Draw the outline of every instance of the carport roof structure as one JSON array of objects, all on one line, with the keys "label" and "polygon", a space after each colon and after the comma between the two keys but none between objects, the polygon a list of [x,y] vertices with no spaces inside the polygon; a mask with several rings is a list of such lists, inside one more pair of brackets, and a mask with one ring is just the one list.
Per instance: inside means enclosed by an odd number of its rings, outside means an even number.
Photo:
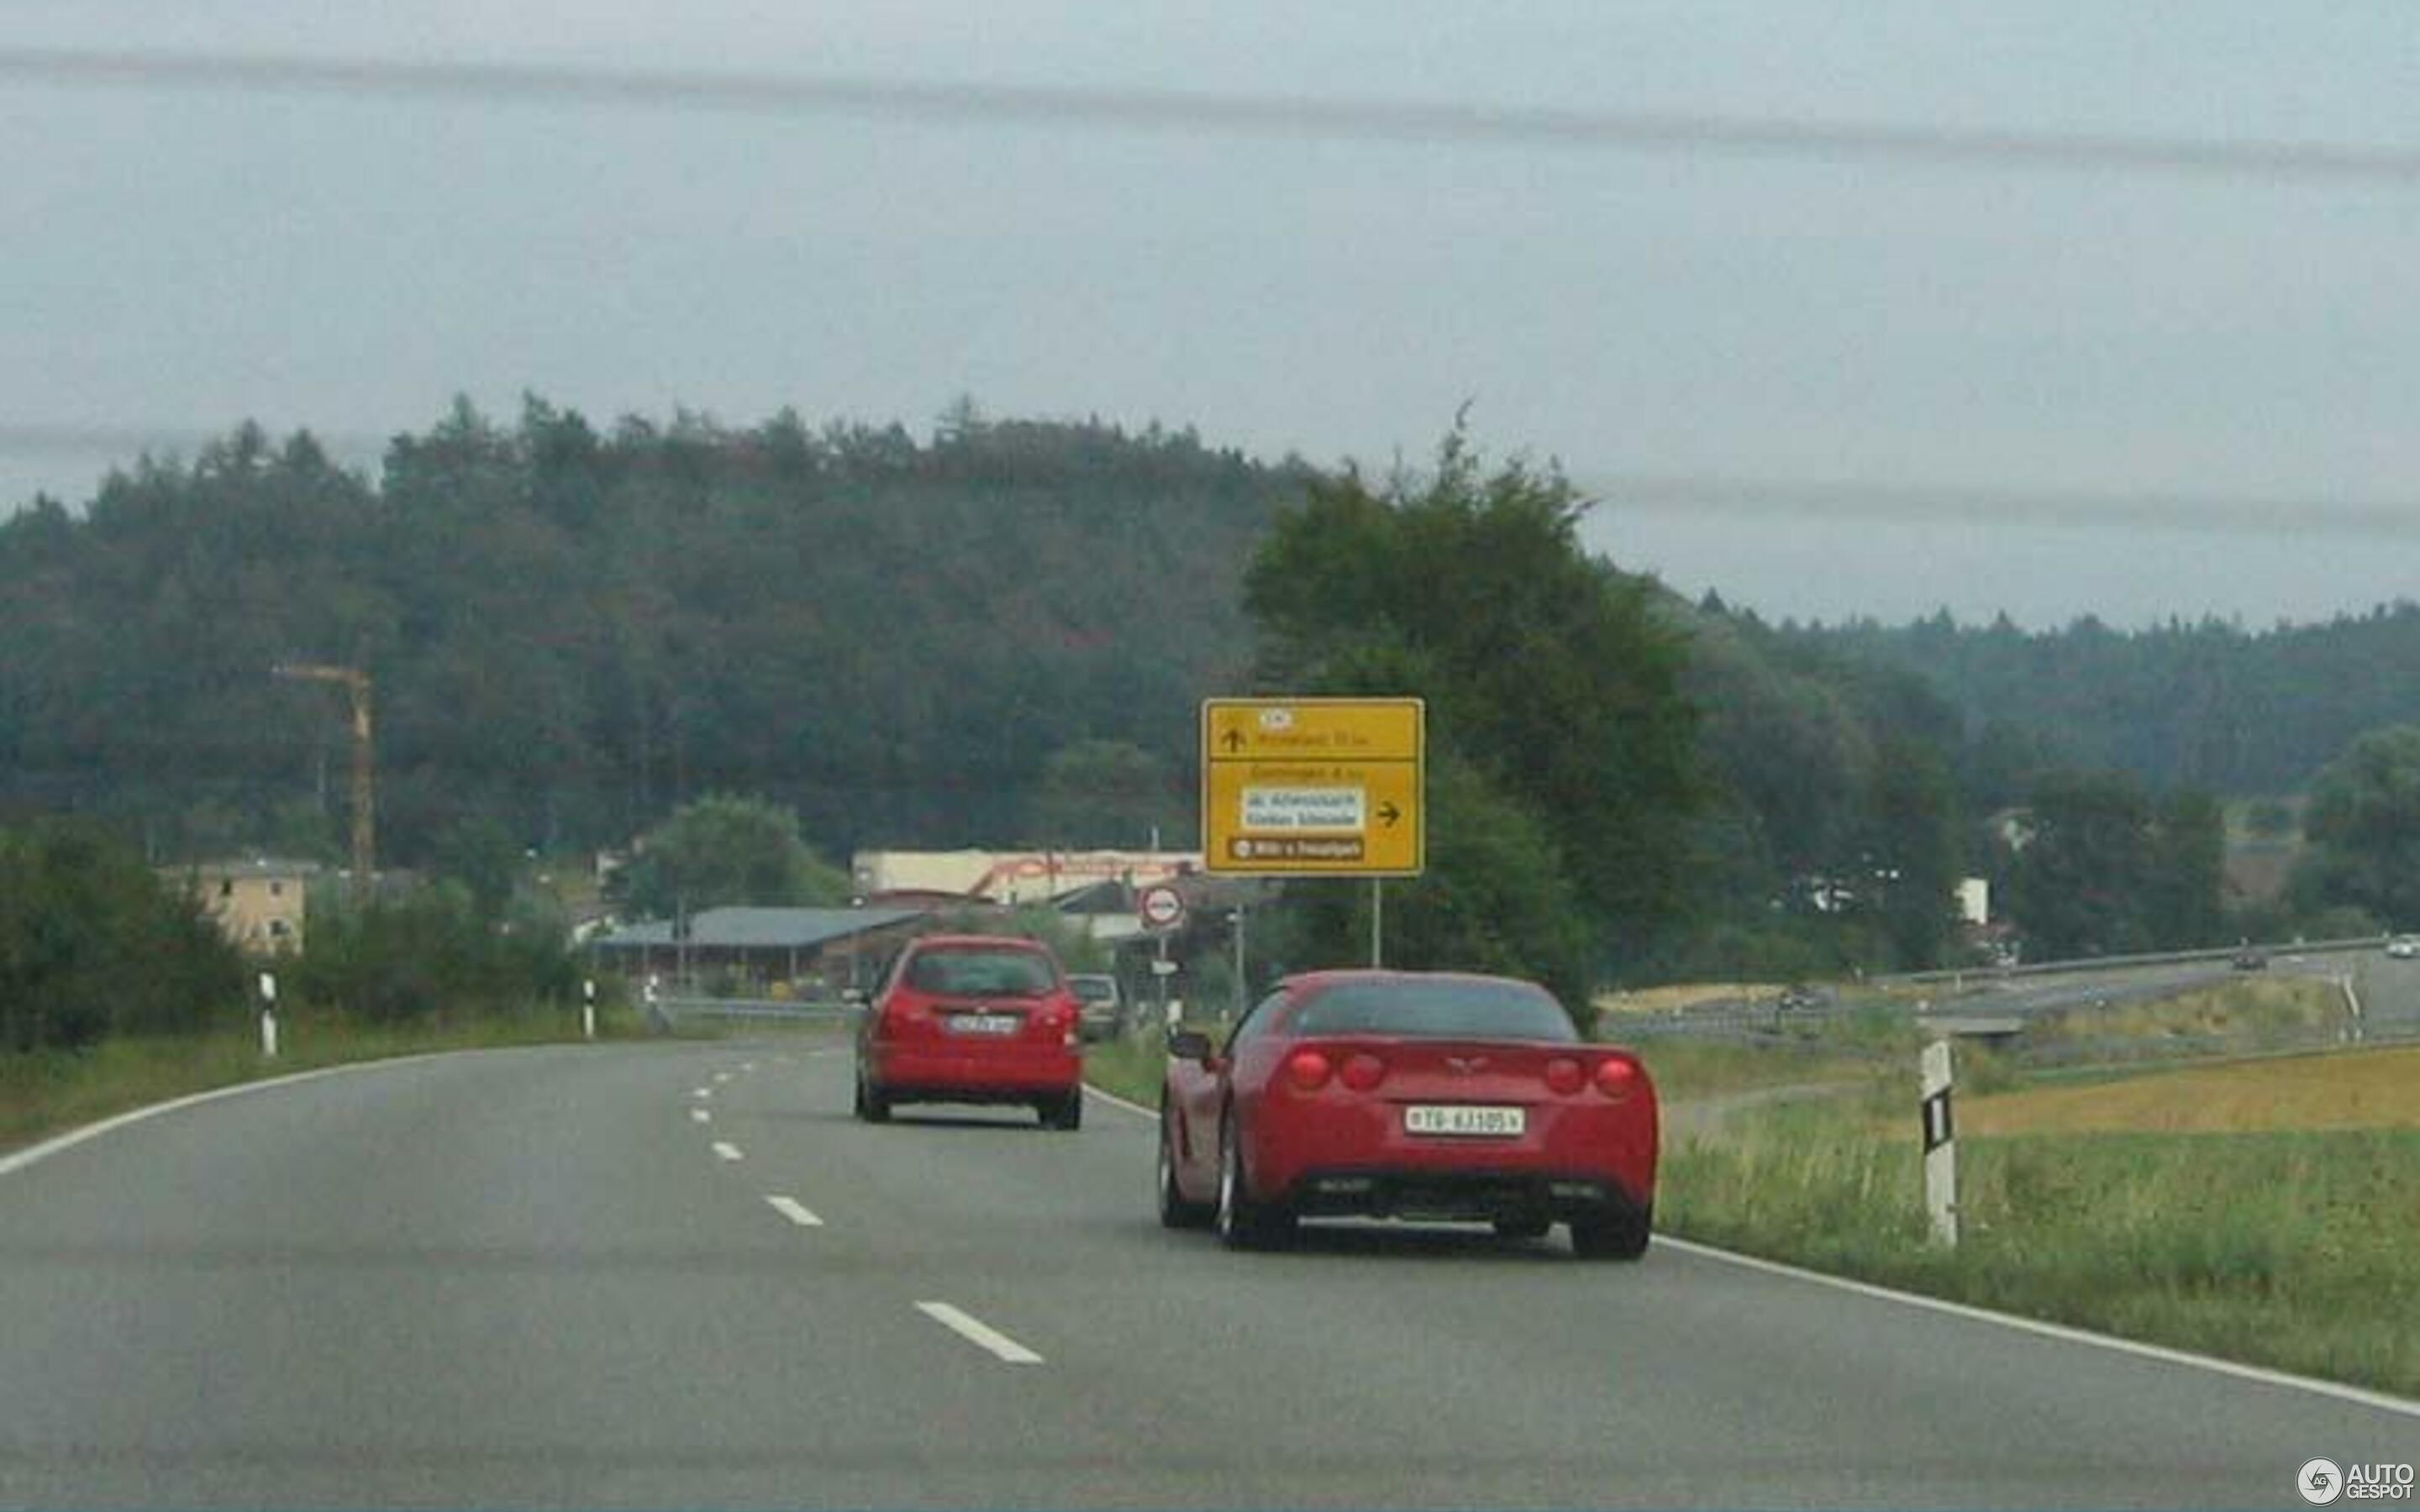
[{"label": "carport roof structure", "polygon": [[721,949],[808,949],[856,935],[914,920],[924,916],[925,910],[896,909],[763,907],[726,906],[704,910],[690,917],[685,938],[676,936],[673,921],[654,920],[626,926],[592,943],[600,949],[644,949],[687,945],[693,948]]}]

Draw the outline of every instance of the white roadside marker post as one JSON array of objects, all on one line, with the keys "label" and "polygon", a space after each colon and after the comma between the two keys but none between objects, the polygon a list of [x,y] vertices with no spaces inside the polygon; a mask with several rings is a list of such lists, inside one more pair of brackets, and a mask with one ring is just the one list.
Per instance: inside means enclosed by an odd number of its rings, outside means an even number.
[{"label": "white roadside marker post", "polygon": [[276,1059],[278,1055],[278,1026],[274,1011],[277,988],[274,974],[265,971],[258,975],[258,990],[262,1004],[260,1018],[260,1038],[262,1057],[266,1059]]},{"label": "white roadside marker post", "polygon": [[1952,1099],[1953,1081],[1950,1041],[1945,1039],[1932,1041],[1922,1052],[1920,1076],[1926,1198],[1935,1241],[1954,1249],[1959,1239]]},{"label": "white roadside marker post", "polygon": [[596,984],[593,979],[583,979],[582,1037],[589,1041],[596,1038]]}]

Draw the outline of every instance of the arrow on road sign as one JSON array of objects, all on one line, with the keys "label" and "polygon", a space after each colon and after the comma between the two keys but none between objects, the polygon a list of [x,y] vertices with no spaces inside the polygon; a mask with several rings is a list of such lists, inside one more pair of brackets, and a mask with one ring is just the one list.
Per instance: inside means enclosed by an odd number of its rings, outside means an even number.
[{"label": "arrow on road sign", "polygon": [[1394,826],[1402,817],[1400,809],[1391,801],[1383,802],[1376,810],[1377,816],[1382,823],[1388,827]]}]

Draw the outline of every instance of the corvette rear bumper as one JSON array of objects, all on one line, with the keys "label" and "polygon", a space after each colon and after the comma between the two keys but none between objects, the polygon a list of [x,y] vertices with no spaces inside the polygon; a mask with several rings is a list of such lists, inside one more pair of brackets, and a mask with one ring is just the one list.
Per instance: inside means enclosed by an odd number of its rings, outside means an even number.
[{"label": "corvette rear bumper", "polygon": [[1338,1168],[1306,1171],[1280,1200],[1283,1207],[1301,1217],[1357,1216],[1436,1221],[1538,1220],[1556,1221],[1637,1215],[1644,1207],[1637,1196],[1602,1173],[1567,1173],[1497,1169],[1421,1170]]}]

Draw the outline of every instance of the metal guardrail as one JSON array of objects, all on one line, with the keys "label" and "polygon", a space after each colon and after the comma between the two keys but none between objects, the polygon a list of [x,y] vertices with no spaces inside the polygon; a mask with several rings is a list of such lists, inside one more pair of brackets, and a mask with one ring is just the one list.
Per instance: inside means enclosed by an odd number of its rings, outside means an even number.
[{"label": "metal guardrail", "polygon": [[662,1028],[674,1028],[682,1019],[718,1019],[800,1024],[852,1025],[862,1012],[861,1006],[835,1000],[814,1002],[770,999],[747,999],[659,995],[645,999],[641,1005],[652,1023]]},{"label": "metal guardrail", "polygon": [[[1871,979],[1878,984],[1926,985],[1967,980],[1977,980],[2085,973],[2231,960],[2245,946],[2240,945],[2120,956],[2084,958],[2006,966],[1984,966],[1888,975]],[[2317,955],[2363,952],[2382,949],[2392,935],[2370,935],[2332,940],[2282,943],[2253,942],[2251,947],[2273,960],[2287,955]]]}]

